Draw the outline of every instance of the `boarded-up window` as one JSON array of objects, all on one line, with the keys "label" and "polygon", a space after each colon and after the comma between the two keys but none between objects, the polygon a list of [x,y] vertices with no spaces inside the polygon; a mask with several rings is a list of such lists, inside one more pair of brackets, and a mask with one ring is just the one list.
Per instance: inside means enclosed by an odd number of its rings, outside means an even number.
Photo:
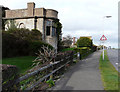
[{"label": "boarded-up window", "polygon": [[56,28],[54,27],[52,27],[52,36],[56,36]]},{"label": "boarded-up window", "polygon": [[49,36],[50,36],[50,26],[47,26],[46,29],[46,35]]}]

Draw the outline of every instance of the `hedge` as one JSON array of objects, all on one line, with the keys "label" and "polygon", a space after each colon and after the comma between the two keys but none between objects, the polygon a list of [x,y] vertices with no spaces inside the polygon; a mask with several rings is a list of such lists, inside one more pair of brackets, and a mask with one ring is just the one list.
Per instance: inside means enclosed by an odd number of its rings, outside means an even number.
[{"label": "hedge", "polygon": [[79,48],[74,48],[75,52],[79,52],[81,54],[81,58],[83,58],[87,56],[88,54],[89,56],[89,53],[93,52],[91,51],[93,50],[88,47],[77,47]]},{"label": "hedge", "polygon": [[2,57],[4,58],[11,57],[22,56],[35,55],[35,54],[43,45],[48,46],[51,48],[53,47],[43,42],[39,41],[30,41],[22,39],[17,37],[12,34],[6,33],[8,32],[3,32],[2,35]]}]

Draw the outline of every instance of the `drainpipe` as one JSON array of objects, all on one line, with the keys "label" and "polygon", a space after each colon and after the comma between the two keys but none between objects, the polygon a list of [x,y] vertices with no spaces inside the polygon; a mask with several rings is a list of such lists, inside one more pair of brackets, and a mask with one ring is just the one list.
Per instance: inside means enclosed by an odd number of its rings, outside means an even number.
[{"label": "drainpipe", "polygon": [[35,16],[34,21],[34,29],[38,28],[37,27],[37,16]]}]

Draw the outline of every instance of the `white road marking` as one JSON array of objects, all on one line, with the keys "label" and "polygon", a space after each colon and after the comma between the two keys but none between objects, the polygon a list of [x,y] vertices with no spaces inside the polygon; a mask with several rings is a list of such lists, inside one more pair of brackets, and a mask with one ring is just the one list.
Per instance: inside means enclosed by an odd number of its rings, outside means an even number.
[{"label": "white road marking", "polygon": [[115,64],[118,65],[118,63]]}]

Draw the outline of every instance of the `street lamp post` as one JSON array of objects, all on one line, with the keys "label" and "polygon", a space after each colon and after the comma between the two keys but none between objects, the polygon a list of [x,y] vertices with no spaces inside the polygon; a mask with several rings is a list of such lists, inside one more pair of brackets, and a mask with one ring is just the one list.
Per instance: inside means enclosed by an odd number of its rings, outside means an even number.
[{"label": "street lamp post", "polygon": [[[104,59],[104,40],[103,42],[103,61]],[[113,16],[104,16],[103,19],[104,21],[104,18],[111,18]],[[103,36],[104,34],[104,27],[103,29]]]}]

